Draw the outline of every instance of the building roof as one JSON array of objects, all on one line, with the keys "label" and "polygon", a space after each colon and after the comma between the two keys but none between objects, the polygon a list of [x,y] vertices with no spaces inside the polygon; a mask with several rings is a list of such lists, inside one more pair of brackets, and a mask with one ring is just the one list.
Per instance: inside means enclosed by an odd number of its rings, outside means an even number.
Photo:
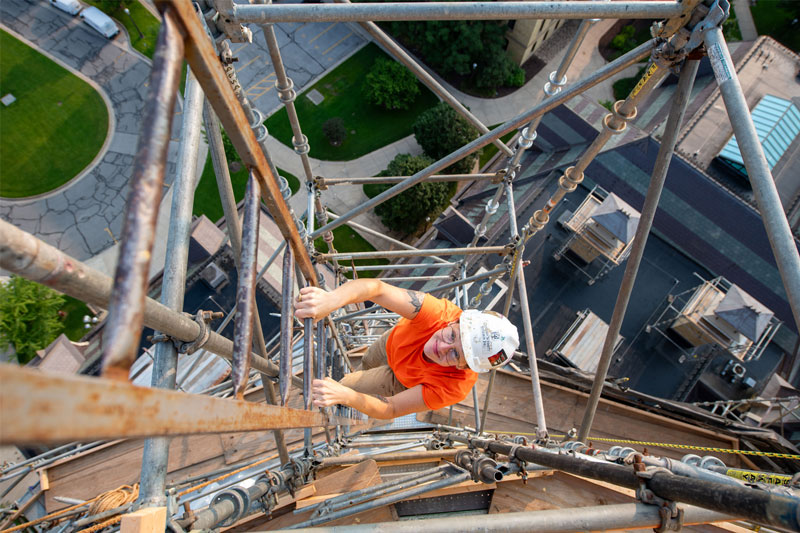
[{"label": "building roof", "polygon": [[734,284],[730,288],[715,310],[715,314],[727,322],[738,331],[754,342],[759,339],[774,315],[769,309]]},{"label": "building roof", "polygon": [[[769,94],[766,94],[752,110],[751,115],[760,141],[770,168],[772,170],[800,133],[800,111],[792,101]],[[728,166],[743,177],[747,177],[747,170],[734,134],[723,148],[718,157]]]},{"label": "building roof", "polygon": [[627,244],[633,239],[640,217],[640,213],[613,193],[611,192],[595,210],[592,214],[591,218],[598,224],[606,229],[621,241]]},{"label": "building roof", "polygon": [[61,373],[73,374],[77,372],[83,363],[85,358],[83,350],[85,345],[77,345],[69,340],[66,335],[62,333],[48,346],[45,349],[37,351],[37,356],[27,366],[34,366],[45,371]]}]

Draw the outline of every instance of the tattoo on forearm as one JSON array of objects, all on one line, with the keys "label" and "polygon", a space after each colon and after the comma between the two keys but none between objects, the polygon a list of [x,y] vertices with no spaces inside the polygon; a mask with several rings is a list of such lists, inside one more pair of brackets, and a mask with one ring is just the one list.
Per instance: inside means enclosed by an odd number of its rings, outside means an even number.
[{"label": "tattoo on forearm", "polygon": [[386,404],[390,403],[389,402],[388,399],[380,395],[372,395],[376,398],[382,402]]},{"label": "tattoo on forearm", "polygon": [[421,310],[422,303],[424,295],[417,291],[407,290],[410,300],[411,305],[414,307],[414,312],[417,313]]}]

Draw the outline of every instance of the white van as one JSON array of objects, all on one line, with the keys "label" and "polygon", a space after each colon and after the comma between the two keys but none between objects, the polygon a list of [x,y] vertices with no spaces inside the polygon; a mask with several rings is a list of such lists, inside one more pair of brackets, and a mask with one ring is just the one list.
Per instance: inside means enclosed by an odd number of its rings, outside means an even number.
[{"label": "white van", "polygon": [[82,5],[76,0],[50,0],[50,4],[54,7],[71,15],[76,15],[81,11]]},{"label": "white van", "polygon": [[80,18],[90,26],[101,34],[110,39],[117,35],[119,33],[119,29],[112,19],[99,9],[93,6],[90,6],[80,12]]}]

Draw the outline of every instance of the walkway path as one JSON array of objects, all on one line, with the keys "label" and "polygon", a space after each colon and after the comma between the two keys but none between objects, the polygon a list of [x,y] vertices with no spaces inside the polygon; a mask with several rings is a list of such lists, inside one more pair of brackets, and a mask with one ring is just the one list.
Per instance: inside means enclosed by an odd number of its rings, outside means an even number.
[{"label": "walkway path", "polygon": [[[126,202],[147,88],[150,69],[149,62],[138,53],[131,51],[124,32],[111,41],[101,36],[81,21],[53,8],[44,2],[34,4],[20,0],[1,0],[0,5],[0,19],[3,24],[52,57],[95,82],[112,103],[113,129],[106,151],[91,169],[58,192],[33,200],[0,200],[0,217],[33,234],[79,260],[87,259],[112,245],[121,232],[124,207]],[[174,172],[175,146],[172,142],[166,175],[169,180]]]},{"label": "walkway path", "polygon": [[[488,127],[501,123],[529,109],[544,98],[543,88],[551,71],[556,69],[565,52],[566,45],[572,37],[572,31],[561,32],[560,41],[547,44],[557,50],[547,65],[521,88],[508,96],[494,99],[477,98],[457,90],[432,71],[427,69],[435,78],[464,104]],[[313,174],[327,177],[364,177],[373,176],[385,168],[397,153],[419,154],[422,150],[411,135],[394,143],[354,160],[341,162],[311,159]],[[607,63],[600,54],[596,43],[614,24],[616,20],[603,20],[593,25],[568,72],[568,81],[573,82],[597,70]],[[324,203],[337,213],[347,212],[367,200],[360,186],[337,186],[333,192],[329,191],[323,194]],[[270,136],[269,142],[270,155],[277,166],[300,177],[304,176],[300,158],[290,148]],[[592,88],[584,94],[596,101],[613,99],[611,86],[616,79],[634,75],[639,67],[632,66],[608,81]],[[301,212],[305,209],[305,194],[298,193],[290,201],[295,210]],[[551,38],[559,40],[559,34]]]},{"label": "walkway path", "polygon": [[743,41],[752,41],[758,38],[758,34],[750,7],[751,0],[732,0],[733,8],[741,34]]}]

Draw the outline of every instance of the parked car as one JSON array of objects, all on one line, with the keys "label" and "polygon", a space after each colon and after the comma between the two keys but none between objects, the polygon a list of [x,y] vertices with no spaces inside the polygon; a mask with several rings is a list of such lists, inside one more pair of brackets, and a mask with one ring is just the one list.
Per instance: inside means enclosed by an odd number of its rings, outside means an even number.
[{"label": "parked car", "polygon": [[81,10],[83,6],[78,0],[50,0],[50,4],[54,7],[71,15],[77,15]]},{"label": "parked car", "polygon": [[119,29],[111,17],[107,15],[102,11],[94,6],[90,6],[81,11],[79,16],[91,27],[106,37],[110,39],[117,35],[119,33]]}]

